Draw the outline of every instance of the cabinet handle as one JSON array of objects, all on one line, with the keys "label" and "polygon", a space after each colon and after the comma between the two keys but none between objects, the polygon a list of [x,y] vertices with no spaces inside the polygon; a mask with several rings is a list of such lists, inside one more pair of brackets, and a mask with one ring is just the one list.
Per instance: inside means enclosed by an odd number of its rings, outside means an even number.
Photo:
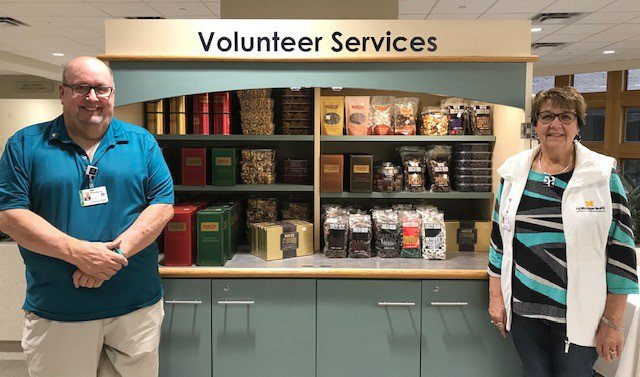
[{"label": "cabinet handle", "polygon": [[166,303],[164,304],[179,305],[198,305],[203,303],[203,301],[201,300],[169,300],[164,302]]},{"label": "cabinet handle", "polygon": [[217,303],[220,305],[252,305],[256,302],[252,300],[236,301],[222,300],[224,301],[218,301]]},{"label": "cabinet handle", "polygon": [[431,306],[467,306],[469,305],[468,302],[459,302],[461,301],[455,302],[439,302],[435,301],[437,302],[431,302]]},{"label": "cabinet handle", "polygon": [[384,306],[403,307],[412,307],[416,305],[415,302],[378,302],[378,306]]}]

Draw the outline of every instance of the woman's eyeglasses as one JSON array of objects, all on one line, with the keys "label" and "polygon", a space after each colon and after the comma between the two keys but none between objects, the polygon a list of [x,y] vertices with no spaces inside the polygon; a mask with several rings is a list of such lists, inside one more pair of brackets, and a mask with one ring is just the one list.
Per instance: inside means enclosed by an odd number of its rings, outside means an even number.
[{"label": "woman's eyeglasses", "polygon": [[555,113],[549,111],[546,111],[538,113],[538,119],[542,124],[546,125],[552,123],[556,117],[559,119],[562,124],[569,125],[577,119],[577,114],[573,112],[569,112]]}]

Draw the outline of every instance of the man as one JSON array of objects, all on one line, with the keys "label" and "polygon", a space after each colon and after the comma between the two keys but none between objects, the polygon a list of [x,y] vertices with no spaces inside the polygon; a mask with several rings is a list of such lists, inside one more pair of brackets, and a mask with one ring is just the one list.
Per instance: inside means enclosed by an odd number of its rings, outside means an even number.
[{"label": "man", "polygon": [[19,131],[9,139],[0,162],[0,229],[18,242],[26,267],[27,293],[23,308],[26,314],[22,344],[31,377],[158,376],[158,345],[163,314],[161,285],[157,265],[158,248],[154,241],[173,214],[173,186],[170,174],[156,141],[145,129],[113,118],[115,89],[110,69],[96,58],[78,57],[66,65],[59,91],[64,113],[54,120],[31,126]]}]

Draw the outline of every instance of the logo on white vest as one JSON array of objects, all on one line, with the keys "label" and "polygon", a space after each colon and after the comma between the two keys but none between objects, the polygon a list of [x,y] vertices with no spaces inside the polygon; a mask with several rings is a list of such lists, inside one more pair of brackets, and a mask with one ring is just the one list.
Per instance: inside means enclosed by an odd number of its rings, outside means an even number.
[{"label": "logo on white vest", "polygon": [[593,200],[589,200],[584,202],[584,206],[580,206],[576,207],[576,212],[579,213],[587,212],[590,213],[594,213],[605,212],[605,207],[603,206],[597,206],[595,205]]}]

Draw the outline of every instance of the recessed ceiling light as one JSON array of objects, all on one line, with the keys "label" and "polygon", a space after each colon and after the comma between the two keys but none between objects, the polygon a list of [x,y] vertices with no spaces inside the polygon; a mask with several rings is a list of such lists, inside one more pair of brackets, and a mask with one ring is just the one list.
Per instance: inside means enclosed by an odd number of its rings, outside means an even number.
[{"label": "recessed ceiling light", "polygon": [[532,27],[531,30],[531,32],[539,32],[543,30],[543,28],[539,27]]},{"label": "recessed ceiling light", "polygon": [[51,54],[54,56],[59,57],[63,57],[64,55],[63,53],[55,52]]},{"label": "recessed ceiling light", "polygon": [[611,54],[615,53],[615,50],[607,50],[603,51],[603,54]]}]

